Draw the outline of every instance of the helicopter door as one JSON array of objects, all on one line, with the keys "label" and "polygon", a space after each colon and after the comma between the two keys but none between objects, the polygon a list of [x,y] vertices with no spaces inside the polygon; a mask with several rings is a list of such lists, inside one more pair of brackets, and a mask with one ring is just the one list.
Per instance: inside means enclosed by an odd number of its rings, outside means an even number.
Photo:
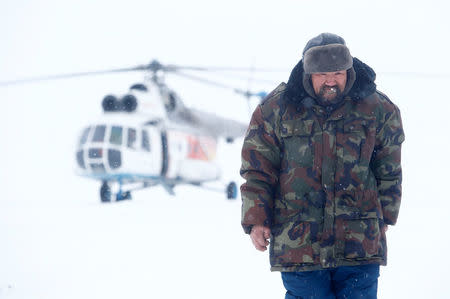
[{"label": "helicopter door", "polygon": [[161,132],[154,126],[143,127],[140,133],[141,137],[141,150],[147,154],[143,171],[148,174],[152,176],[160,176],[163,168],[163,154],[162,149],[163,149],[161,137]]},{"label": "helicopter door", "polygon": [[154,127],[143,127],[141,128],[127,128],[127,136],[125,145],[127,148],[127,153],[129,160],[130,171],[139,175],[151,177],[155,177],[161,175],[162,161],[162,153],[161,136],[158,130]]}]

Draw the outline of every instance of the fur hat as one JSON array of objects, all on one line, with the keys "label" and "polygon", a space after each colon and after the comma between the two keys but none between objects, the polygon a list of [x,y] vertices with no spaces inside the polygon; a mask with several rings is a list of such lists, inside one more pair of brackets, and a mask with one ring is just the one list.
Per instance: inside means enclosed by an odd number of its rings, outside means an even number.
[{"label": "fur hat", "polygon": [[348,49],[345,44],[345,40],[340,36],[330,33],[323,33],[309,40],[303,51],[303,58],[304,70],[306,74],[325,72],[332,72],[350,69],[353,65],[353,59]]}]

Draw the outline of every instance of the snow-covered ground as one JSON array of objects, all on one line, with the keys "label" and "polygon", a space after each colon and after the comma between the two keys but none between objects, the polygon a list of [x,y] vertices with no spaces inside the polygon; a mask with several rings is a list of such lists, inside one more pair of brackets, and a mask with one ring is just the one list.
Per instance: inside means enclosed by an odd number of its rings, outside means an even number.
[{"label": "snow-covered ground", "polygon": [[[379,299],[414,298],[450,298],[448,269],[450,248],[448,236],[450,201],[448,186],[450,163],[449,113],[450,97],[448,92],[450,43],[446,39],[450,26],[446,13],[449,7],[446,1],[351,1],[347,7],[340,1],[279,1],[272,7],[264,1],[231,1],[217,7],[208,1],[193,0],[201,9],[190,8],[192,1],[150,1],[145,6],[136,0],[126,6],[92,1],[60,2],[41,0],[2,3],[0,23],[0,81],[24,76],[131,66],[156,58],[168,63],[237,66],[249,66],[252,60],[259,67],[293,68],[307,39],[327,30],[340,34],[346,39],[353,54],[376,69],[378,85],[401,109],[406,135],[403,151],[403,200],[398,224],[388,230],[388,267],[383,267],[379,283]],[[99,204],[98,183],[74,175],[75,147],[80,128],[101,113],[100,102],[106,93],[125,91],[129,85],[142,80],[142,74],[126,74],[49,82],[0,88],[0,299],[106,298],[283,298],[284,292],[279,273],[270,273],[268,254],[256,251],[240,226],[240,201],[227,201],[223,194],[187,186],[177,187],[175,197],[167,195],[161,187],[135,192],[132,201],[109,204]],[[168,82],[189,105],[245,121],[248,116],[246,103],[232,93],[169,77]],[[233,144],[220,146],[224,178],[239,181],[240,140]],[[272,85],[261,87],[267,90],[288,78],[286,74],[271,74]],[[226,79],[245,89],[248,85],[259,88],[256,81]],[[111,12],[101,14],[106,6]]]}]

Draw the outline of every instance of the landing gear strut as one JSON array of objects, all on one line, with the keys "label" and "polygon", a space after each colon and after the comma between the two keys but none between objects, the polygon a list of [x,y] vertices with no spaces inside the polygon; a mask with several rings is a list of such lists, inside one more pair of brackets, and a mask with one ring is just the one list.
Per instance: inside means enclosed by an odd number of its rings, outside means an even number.
[{"label": "landing gear strut", "polygon": [[119,180],[119,189],[116,195],[116,201],[129,200],[131,200],[131,192],[129,191],[122,191],[122,182],[123,181]]},{"label": "landing gear strut", "polygon": [[125,192],[121,192],[117,193],[116,198],[117,201],[125,200],[129,200],[132,199],[130,190]]},{"label": "landing gear strut", "polygon": [[106,202],[110,202],[111,200],[111,189],[107,181],[103,181],[103,182],[100,189],[100,196],[101,202],[105,203]]},{"label": "landing gear strut", "polygon": [[[110,203],[113,197],[113,193],[111,190],[111,186],[110,185],[107,181],[103,181],[103,182],[100,189],[100,199],[102,203]],[[121,184],[119,184],[119,189],[117,193],[114,192],[115,194],[115,199],[116,201],[129,200],[133,197],[131,197],[131,192],[129,191],[122,191],[121,186]]]},{"label": "landing gear strut", "polygon": [[230,182],[227,186],[226,191],[227,199],[232,200],[236,199],[237,197],[237,186],[235,182]]}]

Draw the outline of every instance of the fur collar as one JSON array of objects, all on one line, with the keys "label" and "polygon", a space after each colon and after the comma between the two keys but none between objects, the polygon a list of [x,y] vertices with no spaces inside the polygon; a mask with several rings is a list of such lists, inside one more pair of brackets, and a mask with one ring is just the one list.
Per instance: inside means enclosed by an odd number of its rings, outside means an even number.
[{"label": "fur collar", "polygon": [[[376,91],[376,86],[375,82],[376,75],[373,69],[358,59],[353,56],[353,67],[356,74],[356,79],[348,94],[352,99],[357,101],[365,98]],[[292,101],[300,101],[309,96],[302,83],[304,70],[303,67],[303,62],[301,59],[298,64],[294,68],[291,73],[287,83],[286,98]]]}]

